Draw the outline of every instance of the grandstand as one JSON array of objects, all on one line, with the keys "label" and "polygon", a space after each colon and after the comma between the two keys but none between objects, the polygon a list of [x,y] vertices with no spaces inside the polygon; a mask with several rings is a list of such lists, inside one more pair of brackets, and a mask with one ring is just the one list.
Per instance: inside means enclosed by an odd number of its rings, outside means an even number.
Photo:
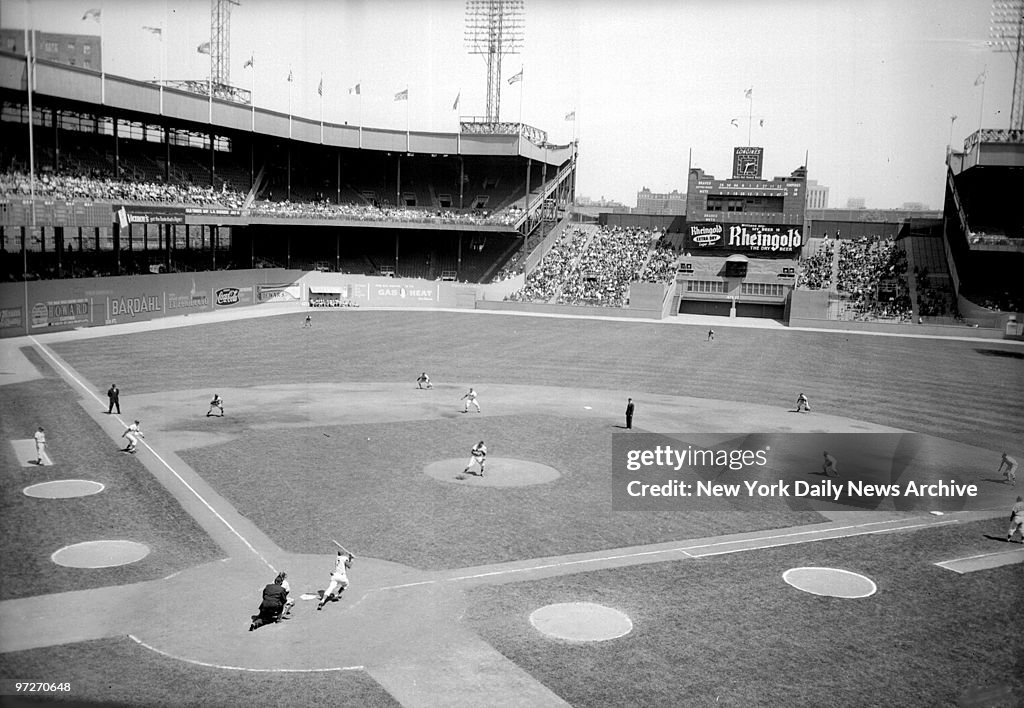
[{"label": "grandstand", "polygon": [[0,51],[3,129],[8,138],[0,149],[4,171],[0,178],[0,279],[10,281],[277,267],[285,269],[480,282],[496,273],[509,259],[523,259],[522,246],[542,239],[571,202],[575,167],[573,145],[552,145],[537,129],[482,132],[479,128],[451,134],[389,131],[314,121],[106,74],[103,103],[96,72],[38,59],[31,99],[34,144],[29,152],[29,106],[24,55]]}]

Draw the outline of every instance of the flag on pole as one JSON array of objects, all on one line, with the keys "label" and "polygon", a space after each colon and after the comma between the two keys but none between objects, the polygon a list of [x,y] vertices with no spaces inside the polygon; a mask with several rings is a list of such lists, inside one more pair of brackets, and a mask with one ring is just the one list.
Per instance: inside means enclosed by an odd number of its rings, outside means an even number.
[{"label": "flag on pole", "polygon": [[565,120],[568,121],[575,121],[575,111],[571,111],[571,112],[565,114]]},{"label": "flag on pole", "polygon": [[162,37],[162,28],[158,27],[148,26],[143,26],[142,29],[155,35]]},{"label": "flag on pole", "polygon": [[396,101],[408,101],[408,89],[403,89],[405,90],[399,92],[395,94],[394,99]]},{"label": "flag on pole", "polygon": [[735,127],[739,127],[738,124],[738,120],[736,119],[731,119],[730,124]]},{"label": "flag on pole", "polygon": [[254,67],[254,57],[252,54],[249,59],[244,63],[243,68]]},{"label": "flag on pole", "polygon": [[745,98],[750,99],[752,99],[752,87],[745,91]]},{"label": "flag on pole", "polygon": [[976,86],[983,85],[985,82],[987,69],[981,72],[975,80],[973,85]]},{"label": "flag on pole", "polygon": [[203,54],[211,54],[211,41],[205,41],[198,45],[197,52]]},{"label": "flag on pole", "polygon": [[288,82],[293,82],[293,72],[290,68],[289,73],[287,79]]},{"label": "flag on pole", "polygon": [[321,76],[318,86],[318,90],[317,88],[318,95],[323,96],[323,78]]},{"label": "flag on pole", "polygon": [[459,91],[454,102],[452,106],[452,111],[458,110],[460,100],[461,96],[461,91]]},{"label": "flag on pole", "polygon": [[764,127],[764,119],[760,119],[759,123],[759,127]]},{"label": "flag on pole", "polygon": [[522,81],[523,77],[523,68],[519,72],[508,79],[508,84],[511,85],[517,82]]},{"label": "flag on pole", "polygon": [[97,8],[93,8],[86,11],[82,16],[82,20],[92,19],[98,21],[100,20],[101,16],[101,9]]},{"label": "flag on pole", "polygon": [[361,87],[360,83],[358,83],[348,90],[349,95],[361,95]]}]

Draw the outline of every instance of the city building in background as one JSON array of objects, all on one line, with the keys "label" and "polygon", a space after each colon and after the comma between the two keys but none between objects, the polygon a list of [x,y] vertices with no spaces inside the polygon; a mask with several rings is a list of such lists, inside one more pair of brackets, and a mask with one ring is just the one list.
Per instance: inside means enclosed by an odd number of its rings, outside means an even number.
[{"label": "city building in background", "polygon": [[829,206],[829,196],[830,188],[824,185],[820,185],[816,180],[807,180],[807,200],[806,209],[827,209]]},{"label": "city building in background", "polygon": [[645,186],[642,190],[638,191],[635,213],[659,215],[670,214],[677,215],[686,213],[686,194],[673,190],[669,193],[655,193]]},{"label": "city building in background", "polygon": [[[34,41],[35,56],[39,59],[96,71],[102,70],[102,54],[100,37],[95,35],[62,34],[33,30],[29,36],[29,42]],[[0,46],[5,51],[17,54],[25,54],[25,34],[24,30],[0,29]]]}]

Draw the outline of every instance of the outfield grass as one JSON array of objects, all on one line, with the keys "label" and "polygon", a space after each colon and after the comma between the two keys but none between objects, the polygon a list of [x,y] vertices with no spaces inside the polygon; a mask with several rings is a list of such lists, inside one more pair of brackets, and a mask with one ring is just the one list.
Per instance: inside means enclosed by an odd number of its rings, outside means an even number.
[{"label": "outfield grass", "polygon": [[184,389],[206,390],[282,382],[313,383],[328,381],[411,381],[425,369],[436,383],[458,383],[483,389],[487,382],[562,386],[630,391],[639,402],[636,425],[643,427],[643,393],[663,393],[791,407],[800,391],[807,392],[814,410],[998,449],[1016,449],[1024,420],[1019,394],[1024,387],[1024,366],[1019,347],[999,342],[932,340],[864,335],[722,327],[713,342],[705,342],[706,328],[696,326],[440,312],[391,312],[352,310],[321,313],[312,329],[302,330],[301,313],[53,344],[55,350],[102,391],[116,377],[126,406],[134,393]]},{"label": "outfield grass", "polygon": [[[316,705],[389,708],[401,705],[363,671],[274,673],[227,670],[190,664],[154,653],[126,637],[120,637],[4,654],[0,667],[0,676],[7,680],[70,682],[73,690],[69,697],[52,696],[57,703],[163,707],[198,706],[239,707]],[[50,697],[25,702],[25,705],[49,704]]]},{"label": "outfield grass", "polygon": [[[601,421],[538,415],[534,416],[473,416],[401,423],[279,430],[250,429],[228,443],[181,452],[181,457],[247,517],[259,520],[260,528],[284,549],[316,554],[325,536],[350,539],[358,553],[426,569],[453,568],[824,521],[817,512],[781,510],[756,514],[734,514],[710,511],[624,513],[611,511],[610,425]],[[504,488],[446,484],[422,473],[428,463],[457,456],[450,476],[460,473],[470,444],[485,439],[492,457],[512,457],[547,464],[563,475],[549,484]]]},{"label": "outfield grass", "polygon": [[[39,424],[46,428],[49,454],[55,465],[22,467],[9,444],[0,445],[0,461],[5,469],[0,497],[0,568],[0,596],[3,600],[151,580],[223,556],[217,546],[136,458],[125,454],[76,402],[76,396],[33,351],[25,350],[44,378],[3,387],[6,411],[17,411],[17,415],[0,415],[0,440],[30,438]],[[65,568],[54,564],[49,555],[65,545],[98,539],[126,539],[144,543],[152,550],[143,560],[124,566],[96,569]],[[101,493],[77,498],[51,500],[28,497],[22,491],[27,485],[58,479],[91,479],[107,486]]]},{"label": "outfield grass", "polygon": [[[1002,520],[916,532],[869,536],[691,560],[607,570],[535,581],[472,589],[465,618],[489,643],[575,706],[641,705],[646,706],[714,705],[731,706],[952,706],[971,686],[1008,686],[1018,701],[1024,698],[1024,635],[1020,633],[1024,601],[1019,564],[961,576],[931,564],[986,548],[1005,551],[1005,545],[983,539],[983,533],[1001,533]],[[585,644],[553,640],[536,631],[527,620],[531,611],[553,602],[598,602],[626,612],[634,622],[633,632],[617,640]],[[797,566],[837,567],[867,575],[879,585],[875,596],[854,600],[815,596],[785,585],[781,573]],[[1008,698],[1001,706],[1021,705]]]}]

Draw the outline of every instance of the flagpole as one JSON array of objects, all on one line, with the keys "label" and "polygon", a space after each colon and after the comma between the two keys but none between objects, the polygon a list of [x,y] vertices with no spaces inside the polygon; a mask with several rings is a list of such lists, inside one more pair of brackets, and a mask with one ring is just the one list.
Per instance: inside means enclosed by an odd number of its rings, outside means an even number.
[{"label": "flagpole", "polygon": [[985,90],[985,86],[987,82],[987,64],[986,64],[981,75],[981,97],[979,111],[978,131],[982,130],[983,116],[984,104]]},{"label": "flagpole", "polygon": [[288,114],[289,136],[290,140],[292,136],[292,91],[293,77],[292,70],[290,67],[288,78]]},{"label": "flagpole", "polygon": [[406,134],[407,139],[406,148],[406,153],[410,152],[410,109],[409,104],[410,102],[408,93],[409,89],[408,83],[405,91],[406,93],[407,119]]},{"label": "flagpole", "polygon": [[251,52],[251,59],[250,68],[252,69],[251,88],[250,98],[251,112],[251,131],[255,133],[255,94],[256,72],[256,67],[254,59],[254,52]]},{"label": "flagpole", "polygon": [[360,150],[363,146],[363,129],[362,106],[361,82],[356,84],[360,91],[356,94],[359,96],[358,107],[358,116],[359,128],[358,143]]},{"label": "flagpole", "polygon": [[164,87],[166,67],[166,40],[165,35],[167,31],[168,19],[166,1],[164,2],[164,18],[163,27],[160,34],[161,49],[160,68],[159,101],[159,111],[160,115],[164,115]]},{"label": "flagpole", "polygon": [[320,81],[318,85],[318,91],[320,99],[320,143],[323,144],[324,129],[323,122],[323,74],[321,73],[320,77]]},{"label": "flagpole", "polygon": [[101,80],[101,105],[105,103],[105,71],[103,57],[103,5],[101,1],[100,6],[99,24],[100,22],[100,48]]}]

